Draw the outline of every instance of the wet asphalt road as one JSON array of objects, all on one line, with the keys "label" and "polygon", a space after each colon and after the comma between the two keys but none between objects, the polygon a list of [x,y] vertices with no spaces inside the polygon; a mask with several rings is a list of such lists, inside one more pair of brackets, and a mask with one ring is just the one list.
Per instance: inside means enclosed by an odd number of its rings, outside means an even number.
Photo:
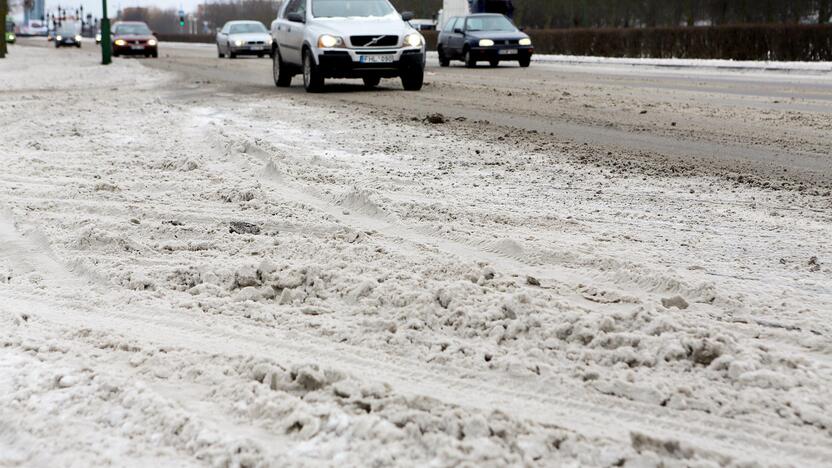
[{"label": "wet asphalt road", "polygon": [[[517,131],[526,132],[530,148],[543,147],[554,142],[565,148],[584,147],[603,157],[651,161],[668,167],[682,164],[730,174],[752,174],[759,177],[787,178],[802,185],[827,187],[832,179],[832,76],[823,73],[754,71],[676,68],[534,63],[526,70],[509,63],[496,68],[467,69],[457,62],[451,68],[440,68],[434,60],[429,60],[425,88],[417,93],[403,91],[398,80],[383,80],[379,89],[367,90],[357,80],[330,80],[325,94],[309,95],[302,88],[301,77],[296,77],[290,89],[277,89],[272,83],[270,58],[219,59],[213,46],[161,43],[160,59],[141,59],[147,66],[177,73],[190,93],[209,92],[255,93],[267,98],[281,96],[304,103],[353,107],[356,115],[370,113],[417,120],[436,112],[463,122],[459,131],[475,135]],[[95,60],[100,51],[88,42],[82,50],[56,50],[55,53],[73,53],[84,59]],[[17,49],[47,45],[43,39],[23,39]]]}]

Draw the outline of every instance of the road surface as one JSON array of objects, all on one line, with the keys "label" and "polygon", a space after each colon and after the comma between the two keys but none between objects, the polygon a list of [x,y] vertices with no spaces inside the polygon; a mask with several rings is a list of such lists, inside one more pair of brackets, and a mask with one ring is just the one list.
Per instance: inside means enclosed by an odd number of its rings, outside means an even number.
[{"label": "road surface", "polygon": [[[280,90],[273,86],[269,58],[218,59],[213,46],[201,44],[162,44],[161,60],[143,62],[146,66],[179,73],[184,81],[196,84],[206,92],[225,91],[259,95],[265,99],[276,94],[322,106],[335,102],[347,106],[360,115],[384,115],[421,118],[436,111],[452,119],[465,118],[468,125],[459,125],[472,134],[489,134],[496,137],[513,130],[522,131],[521,145],[563,148],[578,144],[590,146],[580,157],[601,164],[642,163],[661,171],[695,169],[704,173],[716,172],[755,181],[764,176],[771,186],[784,183],[824,188],[832,187],[832,77],[829,73],[738,71],[682,68],[678,69],[603,65],[568,65],[537,63],[527,70],[508,63],[495,70],[484,66],[470,71],[457,62],[450,68],[440,68],[435,60],[429,62],[425,90],[415,95],[403,92],[397,80],[384,80],[379,90],[365,91],[356,80],[334,80],[323,96],[306,95],[297,76],[293,88]],[[98,49],[91,46],[78,54],[98,54]]]}]

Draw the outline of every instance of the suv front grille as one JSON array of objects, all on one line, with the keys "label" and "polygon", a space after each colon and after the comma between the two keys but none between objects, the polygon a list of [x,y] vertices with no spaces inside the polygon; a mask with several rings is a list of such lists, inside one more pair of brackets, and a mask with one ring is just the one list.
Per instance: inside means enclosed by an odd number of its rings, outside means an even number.
[{"label": "suv front grille", "polygon": [[360,36],[351,36],[350,40],[353,47],[386,47],[397,46],[399,42],[399,37],[395,35],[372,36],[370,35],[362,35]]}]

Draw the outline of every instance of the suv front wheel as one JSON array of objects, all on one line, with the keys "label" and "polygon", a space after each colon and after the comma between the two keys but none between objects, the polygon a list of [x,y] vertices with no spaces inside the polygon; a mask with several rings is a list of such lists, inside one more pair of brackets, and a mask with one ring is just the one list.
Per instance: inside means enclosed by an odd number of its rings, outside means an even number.
[{"label": "suv front wheel", "polygon": [[318,67],[310,50],[305,48],[303,56],[303,72],[304,86],[307,92],[313,93],[322,91],[324,84],[324,78]]},{"label": "suv front wheel", "polygon": [[404,70],[401,75],[401,81],[405,90],[410,91],[418,91],[422,88],[424,80],[424,70],[420,67],[416,67],[414,68]]},{"label": "suv front wheel", "polygon": [[275,85],[278,87],[290,87],[293,76],[287,66],[283,63],[282,58],[278,49],[272,51],[273,65],[273,74]]}]

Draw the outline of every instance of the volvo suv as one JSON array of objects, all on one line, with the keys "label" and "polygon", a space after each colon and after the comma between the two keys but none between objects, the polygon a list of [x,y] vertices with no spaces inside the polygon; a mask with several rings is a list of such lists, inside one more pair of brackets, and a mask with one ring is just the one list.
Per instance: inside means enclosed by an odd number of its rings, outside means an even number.
[{"label": "volvo suv", "polygon": [[305,89],[309,92],[322,91],[326,78],[360,78],[367,87],[376,87],[382,78],[399,77],[405,90],[420,90],[423,84],[426,53],[424,37],[407,22],[414,16],[407,12],[399,15],[388,0],[289,0],[284,2],[276,20],[271,24],[273,73],[276,86],[288,87],[295,75],[302,74]]}]

